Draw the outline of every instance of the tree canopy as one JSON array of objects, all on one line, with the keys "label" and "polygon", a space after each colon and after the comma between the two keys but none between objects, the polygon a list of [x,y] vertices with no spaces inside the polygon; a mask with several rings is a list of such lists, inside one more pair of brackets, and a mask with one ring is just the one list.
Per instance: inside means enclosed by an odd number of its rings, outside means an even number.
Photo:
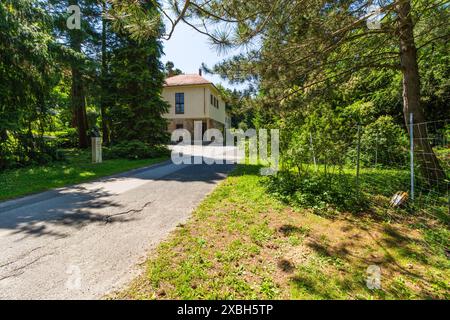
[{"label": "tree canopy", "polygon": [[[391,83],[385,89],[398,88],[397,80],[401,79],[401,103],[404,122],[407,128],[412,113],[416,123],[422,123],[439,115],[445,118],[449,113],[444,104],[438,107],[422,96],[426,92],[441,103],[439,96],[448,96],[448,68],[437,62],[448,57],[446,46],[449,36],[447,23],[449,16],[447,1],[419,0],[414,2],[409,0],[345,1],[310,0],[295,1],[275,0],[215,0],[211,1],[172,1],[172,8],[177,18],[168,20],[173,28],[181,21],[209,37],[219,50],[248,46],[248,51],[214,66],[213,71],[222,75],[233,82],[254,81],[258,86],[263,100],[270,104],[272,112],[288,105],[302,109],[308,104],[299,102],[316,94],[327,95],[326,102],[333,102],[337,96],[342,97],[341,83],[363,82],[366,75],[383,78]],[[426,132],[416,129],[415,149],[420,151],[420,160],[423,168],[430,168],[425,174],[432,180],[443,180],[445,175],[430,146]],[[432,58],[440,71],[430,72],[428,57]],[[442,89],[435,94],[426,90],[432,83]],[[393,109],[400,104],[392,100],[386,109]],[[375,95],[381,85],[374,91],[365,90],[365,95]],[[357,101],[358,97],[352,96],[353,102]],[[421,77],[428,79],[422,82]],[[288,103],[295,100],[296,104]]]},{"label": "tree canopy", "polygon": [[[161,62],[162,46],[159,38],[164,30],[156,4],[147,3],[134,6],[160,25],[156,29],[152,26],[151,38],[141,41],[137,41],[128,25],[132,20],[123,19],[127,25],[116,23],[111,17],[122,9],[121,4],[100,0],[70,0],[64,1],[44,0],[8,0],[0,2],[0,168],[46,162],[57,158],[58,143],[50,139],[58,134],[66,135],[70,142],[63,146],[86,148],[90,145],[89,134],[94,127],[102,127],[103,137],[106,144],[117,143],[123,140],[137,138],[153,146],[166,141],[166,122],[162,117],[168,106],[160,97],[165,75]],[[76,11],[67,10],[73,6],[80,9],[80,26],[68,27],[68,21]],[[136,121],[137,116],[142,120]]]}]

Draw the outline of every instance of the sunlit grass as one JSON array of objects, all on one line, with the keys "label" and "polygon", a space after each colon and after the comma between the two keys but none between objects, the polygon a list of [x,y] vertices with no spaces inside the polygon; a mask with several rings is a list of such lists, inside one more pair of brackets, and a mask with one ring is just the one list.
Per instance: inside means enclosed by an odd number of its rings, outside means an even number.
[{"label": "sunlit grass", "polygon": [[[277,199],[267,192],[264,177],[259,176],[259,166],[241,165],[210,194],[196,210],[188,223],[180,226],[148,259],[145,272],[124,291],[113,297],[131,299],[408,299],[449,298],[450,263],[444,252],[448,246],[449,231],[444,226],[432,220],[426,220],[406,215],[404,222],[392,222],[389,217],[372,217],[369,211],[355,216],[344,212],[334,216],[315,215],[310,209],[295,209]],[[381,289],[371,289],[367,287],[367,269],[371,264],[381,267]]]},{"label": "sunlit grass", "polygon": [[68,185],[85,182],[98,178],[153,164],[166,160],[166,157],[150,159],[135,160],[121,159],[106,160],[99,164],[93,164],[91,161],[91,155],[89,151],[69,150],[65,150],[66,160],[57,162],[43,166],[35,166],[6,171],[0,173],[0,200],[4,200],[39,192]]}]

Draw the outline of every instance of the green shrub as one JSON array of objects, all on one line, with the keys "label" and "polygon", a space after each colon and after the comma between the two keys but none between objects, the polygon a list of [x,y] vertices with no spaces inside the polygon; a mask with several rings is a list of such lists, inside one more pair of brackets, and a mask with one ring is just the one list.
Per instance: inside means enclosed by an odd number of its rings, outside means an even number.
[{"label": "green shrub", "polygon": [[[361,140],[361,149],[360,160],[362,166],[379,166],[388,167],[405,166],[408,160],[406,159],[409,157],[408,148],[409,143],[407,134],[394,120],[391,116],[382,116],[362,129]],[[354,143],[354,147],[348,151],[347,156],[352,164],[356,164],[356,153],[357,155],[356,143]]]},{"label": "green shrub", "polygon": [[309,169],[304,166],[315,162],[324,165],[342,167],[346,161],[346,153],[353,134],[352,130],[341,125],[333,112],[329,110],[325,110],[323,114],[318,114],[314,113],[309,115],[297,126],[289,128],[283,129],[281,140],[282,162],[285,166],[297,169],[302,172]]},{"label": "green shrub", "polygon": [[40,145],[38,154],[35,156],[34,163],[42,165],[43,164],[47,164],[51,162],[56,161],[65,160],[65,157],[63,152],[59,150],[58,146],[51,142],[44,142]]},{"label": "green shrub", "polygon": [[108,148],[105,148],[104,153],[105,159],[128,158],[126,159],[140,159],[153,158],[165,156],[169,154],[168,149],[164,146],[150,146],[143,142],[136,140],[132,140],[127,142],[121,142]]},{"label": "green shrub", "polygon": [[64,158],[62,153],[58,151],[58,148],[55,144],[54,140],[48,140],[39,136],[34,136],[27,133],[17,133],[13,136],[8,135],[4,141],[0,141],[0,170],[4,170],[32,165],[40,165],[47,164],[53,161],[60,160]]},{"label": "green shrub", "polygon": [[159,145],[157,146],[152,146],[151,149],[150,157],[153,158],[162,157],[166,157],[170,156],[171,153],[169,149],[164,145]]},{"label": "green shrub", "polygon": [[353,177],[343,174],[334,174],[314,173],[308,172],[300,175],[285,171],[280,171],[277,175],[269,177],[267,181],[267,186],[268,190],[282,201],[291,205],[307,208],[312,208],[319,211],[332,209],[333,210],[353,212],[359,212],[367,209],[367,202],[362,194],[357,189]]},{"label": "green shrub", "polygon": [[56,140],[55,144],[57,148],[65,149],[68,148],[77,148],[78,146],[78,134],[76,129],[74,128],[70,128],[66,131],[60,132],[55,133],[54,135],[56,136]]}]

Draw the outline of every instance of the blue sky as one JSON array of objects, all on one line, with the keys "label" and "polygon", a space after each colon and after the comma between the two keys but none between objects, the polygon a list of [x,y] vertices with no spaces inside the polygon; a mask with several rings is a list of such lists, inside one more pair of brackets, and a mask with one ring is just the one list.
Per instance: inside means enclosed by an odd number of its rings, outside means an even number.
[{"label": "blue sky", "polygon": [[[232,56],[236,51],[227,53],[227,55],[220,55],[215,48],[211,45],[207,36],[197,32],[187,25],[182,22],[180,22],[176,27],[171,39],[163,41],[165,56],[161,57],[164,64],[168,61],[172,61],[177,69],[178,68],[188,74],[197,73],[203,61],[208,67],[211,67],[216,63],[221,61],[228,57]],[[207,74],[203,76],[212,82],[221,84],[225,87],[232,88],[243,88],[243,86],[238,86],[230,85],[227,80],[222,80],[219,76]]]}]

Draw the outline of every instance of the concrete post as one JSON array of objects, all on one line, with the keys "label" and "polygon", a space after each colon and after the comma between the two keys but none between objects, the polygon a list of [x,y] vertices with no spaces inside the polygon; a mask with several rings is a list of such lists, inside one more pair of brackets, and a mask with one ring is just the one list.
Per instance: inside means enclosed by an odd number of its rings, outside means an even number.
[{"label": "concrete post", "polygon": [[102,163],[102,138],[100,137],[93,137],[91,138],[92,152],[92,162],[95,163]]}]

